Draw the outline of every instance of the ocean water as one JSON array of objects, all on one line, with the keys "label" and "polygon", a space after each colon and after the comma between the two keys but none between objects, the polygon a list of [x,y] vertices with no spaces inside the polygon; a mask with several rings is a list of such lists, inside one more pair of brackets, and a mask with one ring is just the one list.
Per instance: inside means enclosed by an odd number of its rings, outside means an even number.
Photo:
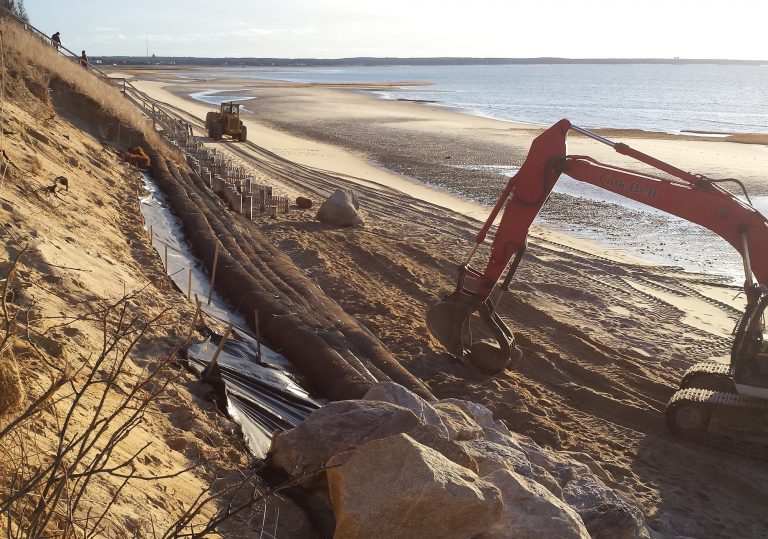
[{"label": "ocean water", "polygon": [[340,67],[336,68],[247,68],[222,70],[227,76],[286,80],[295,82],[370,83],[425,82],[429,86],[394,87],[377,93],[384,98],[424,100],[472,114],[507,120],[549,125],[562,118],[569,118],[574,124],[587,128],[622,128],[669,132],[698,131],[713,133],[768,133],[768,66],[746,65],[681,65],[653,64],[647,65],[613,64],[561,65]]},{"label": "ocean water", "polygon": [[[344,83],[376,83],[422,82],[426,85],[363,89],[386,99],[423,100],[465,113],[510,121],[521,121],[547,126],[564,117],[582,127],[639,129],[672,133],[693,132],[712,137],[725,133],[768,133],[768,66],[714,65],[665,65],[594,64],[586,65],[431,66],[348,67],[338,68],[245,68],[220,70],[217,75],[250,79],[276,79],[295,82]],[[557,212],[543,211],[539,221],[595,241],[606,247],[661,264],[678,266],[690,271],[723,276],[735,284],[743,281],[742,262],[737,253],[722,239],[701,227],[592,186],[563,177],[555,188],[556,204],[590,205],[589,217],[575,223],[559,219]],[[478,169],[487,170],[502,185],[514,171],[477,163]],[[755,207],[768,214],[768,197],[753,198]],[[492,205],[478,193],[464,191],[459,195]],[[205,93],[196,98],[210,102],[225,98]],[[601,222],[612,221],[613,232],[607,236]]]}]

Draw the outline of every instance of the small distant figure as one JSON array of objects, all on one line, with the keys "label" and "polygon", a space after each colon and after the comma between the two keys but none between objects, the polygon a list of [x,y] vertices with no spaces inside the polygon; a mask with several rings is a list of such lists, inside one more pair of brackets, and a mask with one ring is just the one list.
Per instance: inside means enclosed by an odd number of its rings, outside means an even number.
[{"label": "small distant figure", "polygon": [[80,64],[87,69],[89,64],[89,60],[86,54],[86,50],[83,50],[81,56],[80,60]]},{"label": "small distant figure", "polygon": [[56,31],[51,37],[51,41],[54,46],[58,49],[61,45],[60,34],[60,32]]}]

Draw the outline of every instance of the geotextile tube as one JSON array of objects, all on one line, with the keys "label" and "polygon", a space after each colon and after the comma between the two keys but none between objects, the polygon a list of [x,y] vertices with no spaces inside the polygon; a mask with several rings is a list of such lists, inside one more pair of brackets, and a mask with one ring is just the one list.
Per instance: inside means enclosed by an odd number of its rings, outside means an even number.
[{"label": "geotextile tube", "polygon": [[197,174],[179,169],[173,161],[167,161],[156,152],[152,152],[152,175],[166,196],[173,212],[180,220],[187,239],[196,255],[211,273],[213,266],[217,240],[220,244],[214,288],[239,311],[252,328],[255,320],[254,312],[258,310],[260,331],[270,344],[292,362],[322,396],[334,400],[361,398],[376,381],[394,381],[429,399],[434,399],[427,387],[403,367],[380,341],[324,293],[283,253],[268,241],[253,224],[239,221],[215,194],[207,188]]}]

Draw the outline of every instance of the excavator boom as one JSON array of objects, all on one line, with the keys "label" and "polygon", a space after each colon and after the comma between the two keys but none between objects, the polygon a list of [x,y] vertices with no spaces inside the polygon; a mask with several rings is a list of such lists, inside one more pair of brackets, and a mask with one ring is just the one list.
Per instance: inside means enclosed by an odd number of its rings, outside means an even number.
[{"label": "excavator boom", "polygon": [[[745,288],[752,297],[757,287],[753,281],[753,274],[759,283],[768,282],[768,249],[759,247],[768,245],[768,222],[762,214],[720,186],[717,181],[687,172],[621,143],[617,143],[561,120],[536,137],[521,168],[509,181],[480,231],[467,261],[460,267],[456,290],[433,307],[428,314],[427,323],[433,335],[456,357],[470,360],[487,373],[503,371],[517,353],[512,334],[495,311],[499,301],[490,299],[495,290],[502,294],[506,291],[525,250],[528,233],[531,225],[545,203],[562,173],[576,180],[591,184],[706,227],[725,239],[743,256],[746,277]],[[610,146],[618,153],[628,156],[665,174],[665,176],[655,176],[601,163],[587,156],[566,155],[566,138],[571,129]],[[492,242],[490,254],[484,270],[480,271],[469,265],[478,247],[482,244],[500,212],[502,216]],[[474,313],[478,313],[496,341],[496,346],[473,342],[469,322]],[[514,258],[513,264],[499,290],[499,280]],[[485,357],[480,357],[474,352],[482,352]]]}]

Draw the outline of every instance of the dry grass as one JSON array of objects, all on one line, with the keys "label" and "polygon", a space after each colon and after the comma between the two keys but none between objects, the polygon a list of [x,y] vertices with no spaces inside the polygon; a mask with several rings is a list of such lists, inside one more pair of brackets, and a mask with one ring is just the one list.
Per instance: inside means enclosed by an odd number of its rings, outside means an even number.
[{"label": "dry grass", "polygon": [[[26,62],[35,66],[41,71],[41,77],[45,78],[49,74],[60,79],[81,93],[95,101],[104,111],[140,132],[150,145],[157,147],[162,146],[162,140],[156,131],[149,125],[145,116],[131,103],[124,97],[118,89],[96,75],[87,71],[76,62],[68,60],[58,53],[55,48],[6,19],[1,19],[0,26],[4,39],[5,47],[18,53]],[[38,93],[47,93],[47,86],[41,82]]]},{"label": "dry grass", "polygon": [[25,393],[21,383],[17,362],[15,357],[10,349],[4,352],[0,358],[0,420],[4,417],[15,410],[25,397]]}]

